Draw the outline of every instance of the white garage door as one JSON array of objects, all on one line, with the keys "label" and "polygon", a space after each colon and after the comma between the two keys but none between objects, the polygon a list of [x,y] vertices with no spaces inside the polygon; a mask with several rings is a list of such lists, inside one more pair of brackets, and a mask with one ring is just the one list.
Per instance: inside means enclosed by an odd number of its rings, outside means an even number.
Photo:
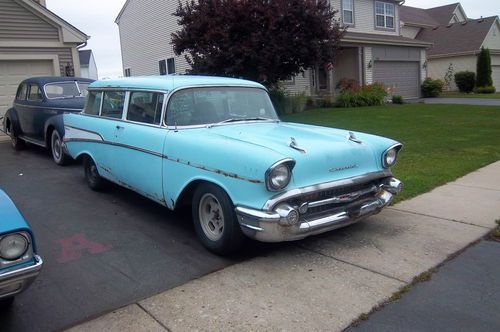
[{"label": "white garage door", "polygon": [[500,92],[500,66],[492,66],[492,74],[493,84],[496,88],[496,92]]},{"label": "white garage door", "polygon": [[0,117],[3,116],[7,109],[11,107],[14,98],[19,84],[23,80],[30,77],[39,76],[53,76],[53,64],[51,60],[0,60]]},{"label": "white garage door", "polygon": [[416,98],[420,97],[420,69],[419,62],[407,61],[375,61],[373,75],[374,73],[374,81],[382,83],[387,87],[391,87],[394,95],[400,95],[406,98]]}]

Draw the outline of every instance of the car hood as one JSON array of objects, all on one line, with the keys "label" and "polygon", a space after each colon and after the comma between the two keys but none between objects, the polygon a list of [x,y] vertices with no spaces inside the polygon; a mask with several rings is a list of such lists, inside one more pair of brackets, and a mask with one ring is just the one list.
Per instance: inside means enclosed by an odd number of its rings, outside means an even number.
[{"label": "car hood", "polygon": [[[293,184],[299,187],[351,177],[382,170],[382,153],[397,142],[386,138],[360,133],[352,133],[360,142],[349,140],[350,132],[346,130],[321,127],[308,125],[281,122],[279,123],[252,123],[217,126],[208,129],[211,133],[243,144],[263,147],[261,154],[272,153],[275,159],[278,155],[283,159],[288,157],[296,160],[296,165],[293,171]],[[296,148],[291,147],[292,140],[295,144]]]},{"label": "car hood", "polygon": [[5,233],[9,233],[13,231],[19,231],[23,230],[31,233],[30,229],[28,225],[18,210],[15,205],[6,193],[0,189],[0,235]]}]

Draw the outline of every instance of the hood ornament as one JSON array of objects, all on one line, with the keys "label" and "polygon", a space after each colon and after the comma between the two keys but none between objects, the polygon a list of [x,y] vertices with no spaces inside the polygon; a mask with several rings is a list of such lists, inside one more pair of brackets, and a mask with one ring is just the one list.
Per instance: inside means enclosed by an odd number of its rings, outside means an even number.
[{"label": "hood ornament", "polygon": [[348,138],[349,140],[359,144],[362,144],[362,141],[358,139],[357,138],[354,133],[350,131],[349,134],[349,138]]},{"label": "hood ornament", "polygon": [[291,137],[290,140],[289,146],[294,149],[297,150],[302,153],[306,153],[306,150],[303,148],[299,147],[294,137]]}]

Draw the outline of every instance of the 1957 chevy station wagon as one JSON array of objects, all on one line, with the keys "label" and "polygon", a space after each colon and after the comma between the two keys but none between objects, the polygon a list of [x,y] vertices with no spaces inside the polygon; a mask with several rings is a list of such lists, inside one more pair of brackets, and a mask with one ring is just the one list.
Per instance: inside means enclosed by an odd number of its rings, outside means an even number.
[{"label": "1957 chevy station wagon", "polygon": [[212,252],[223,254],[233,251],[240,246],[245,236],[261,241],[272,242],[295,240],[348,225],[378,212],[389,204],[393,198],[402,188],[402,183],[393,177],[390,169],[395,163],[402,145],[396,141],[372,135],[309,125],[280,122],[265,88],[258,83],[236,79],[194,76],[162,76],[129,78],[94,82],[90,87],[85,109],[81,114],[64,114],[64,143],[68,153],[74,158],[83,158],[86,180],[92,189],[99,190],[107,180],[131,189],[171,209],[187,203],[192,205],[192,217],[199,240]]}]

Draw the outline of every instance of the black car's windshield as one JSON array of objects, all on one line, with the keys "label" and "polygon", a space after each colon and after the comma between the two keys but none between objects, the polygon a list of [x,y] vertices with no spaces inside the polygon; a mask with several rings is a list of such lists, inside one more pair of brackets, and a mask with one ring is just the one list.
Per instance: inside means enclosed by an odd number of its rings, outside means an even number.
[{"label": "black car's windshield", "polygon": [[78,82],[72,81],[74,82],[68,82],[50,83],[45,85],[45,93],[48,99],[59,99],[81,97],[85,97],[87,94],[87,90],[90,83],[84,82]]},{"label": "black car's windshield", "polygon": [[242,121],[277,121],[278,118],[272,104],[266,91],[258,88],[236,87],[201,87],[181,90],[173,94],[169,102],[166,115],[166,123],[170,126],[185,126],[218,124]]}]

